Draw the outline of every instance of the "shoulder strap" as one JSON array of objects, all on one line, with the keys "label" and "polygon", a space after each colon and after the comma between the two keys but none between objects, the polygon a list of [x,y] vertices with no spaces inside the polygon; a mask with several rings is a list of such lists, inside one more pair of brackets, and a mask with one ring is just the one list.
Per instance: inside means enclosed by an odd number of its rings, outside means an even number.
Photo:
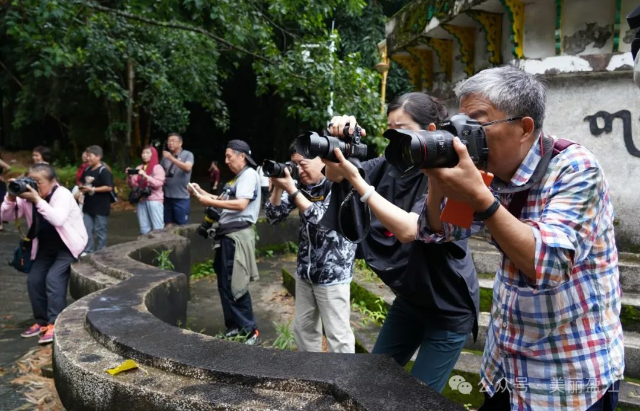
[{"label": "shoulder strap", "polygon": [[[514,217],[519,218],[521,214],[523,208],[527,200],[530,189],[528,189],[523,191],[515,193],[508,207],[508,210]],[[559,139],[554,142],[551,158],[553,158],[569,147],[578,143],[565,139]]]}]

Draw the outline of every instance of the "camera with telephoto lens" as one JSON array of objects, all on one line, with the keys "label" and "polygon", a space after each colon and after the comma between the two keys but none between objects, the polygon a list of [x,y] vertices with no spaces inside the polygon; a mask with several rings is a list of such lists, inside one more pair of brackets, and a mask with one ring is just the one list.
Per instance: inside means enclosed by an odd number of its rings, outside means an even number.
[{"label": "camera with telephoto lens", "polygon": [[262,169],[264,176],[269,177],[281,178],[285,176],[285,169],[288,169],[291,176],[293,180],[299,180],[299,172],[298,165],[294,161],[290,161],[285,163],[279,163],[275,161],[271,160],[265,160],[263,163]]},{"label": "camera with telephoto lens", "polygon": [[221,215],[219,211],[214,208],[209,206],[204,209],[205,215],[204,220],[201,224],[197,229],[197,234],[205,238],[214,238],[216,230],[213,228],[213,224],[219,220]]},{"label": "camera with telephoto lens", "polygon": [[352,157],[359,159],[365,159],[367,156],[367,145],[361,142],[361,128],[358,126],[355,127],[353,134],[349,135],[349,123],[347,123],[343,131],[345,137],[342,139],[330,136],[321,136],[314,132],[308,132],[298,137],[296,141],[296,151],[306,158],[313,158],[318,157],[329,160],[333,162],[339,162],[334,153],[334,148],[339,148],[344,157],[348,159]]},{"label": "camera with telephoto lens", "polygon": [[29,186],[36,190],[37,190],[37,185],[35,180],[29,177],[22,177],[10,182],[7,187],[8,191],[11,195],[17,196],[29,190],[26,188]]},{"label": "camera with telephoto lens", "polygon": [[458,164],[459,158],[453,147],[453,139],[457,136],[466,145],[470,156],[474,163],[481,168],[485,168],[488,157],[488,150],[485,131],[480,123],[463,114],[457,114],[444,121],[438,131],[414,131],[402,129],[389,129],[382,134],[390,141],[385,151],[385,156],[388,162],[404,173],[416,168],[424,169],[453,167]]}]

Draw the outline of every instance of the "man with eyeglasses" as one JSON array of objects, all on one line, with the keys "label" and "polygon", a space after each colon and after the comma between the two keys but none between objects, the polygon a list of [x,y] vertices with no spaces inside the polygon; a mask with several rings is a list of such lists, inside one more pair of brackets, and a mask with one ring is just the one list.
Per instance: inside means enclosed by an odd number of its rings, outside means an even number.
[{"label": "man with eyeglasses", "polygon": [[[459,90],[460,111],[483,124],[489,151],[487,171],[495,175],[490,187],[486,187],[465,146],[456,137],[454,147],[460,159],[457,167],[426,170],[429,180],[429,189],[425,207],[418,221],[418,240],[437,242],[452,241],[467,237],[484,227],[491,241],[503,255],[494,281],[491,320],[488,326],[481,376],[485,400],[482,410],[539,409],[614,410],[618,400],[618,387],[624,371],[623,335],[620,321],[621,295],[614,234],[613,213],[607,180],[599,163],[589,150],[571,141],[553,138],[542,130],[545,113],[546,89],[535,77],[511,66],[484,70],[465,82]],[[441,207],[449,199],[460,200],[475,210],[475,221],[470,230],[439,221]]]}]

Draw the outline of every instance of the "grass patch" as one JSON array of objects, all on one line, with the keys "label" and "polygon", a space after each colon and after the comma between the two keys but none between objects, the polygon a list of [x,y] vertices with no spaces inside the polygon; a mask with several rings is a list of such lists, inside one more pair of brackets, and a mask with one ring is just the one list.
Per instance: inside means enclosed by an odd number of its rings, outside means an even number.
[{"label": "grass patch", "polygon": [[479,292],[480,300],[480,312],[491,312],[492,302],[492,290],[490,289],[480,288]]},{"label": "grass patch", "polygon": [[170,259],[170,255],[173,250],[158,250],[154,252],[156,253],[156,258],[154,258],[153,262],[157,263],[158,268],[165,270],[174,270],[175,268],[174,264]]},{"label": "grass patch", "polygon": [[354,265],[355,271],[359,273],[364,281],[370,282],[374,282],[383,283],[377,275],[369,266],[364,259],[356,259]]},{"label": "grass patch", "polygon": [[196,264],[192,266],[190,275],[191,279],[198,279],[206,277],[215,276],[215,272],[213,268],[213,260],[209,259],[201,263]]},{"label": "grass patch", "polygon": [[294,334],[291,328],[291,321],[281,324],[273,322],[276,330],[277,336],[276,340],[273,342],[272,347],[282,350],[286,350],[295,351],[297,347],[296,346]]}]

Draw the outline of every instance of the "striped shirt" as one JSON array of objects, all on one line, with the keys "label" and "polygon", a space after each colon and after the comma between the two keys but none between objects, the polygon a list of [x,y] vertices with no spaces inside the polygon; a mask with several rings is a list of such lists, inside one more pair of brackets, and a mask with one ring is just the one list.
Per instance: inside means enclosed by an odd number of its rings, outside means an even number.
[{"label": "striped shirt", "polygon": [[[544,178],[531,188],[519,220],[530,226],[535,239],[535,261],[536,279],[533,285],[504,254],[494,280],[491,321],[488,327],[481,374],[482,389],[492,396],[498,391],[503,379],[511,393],[512,409],[574,410],[587,408],[595,403],[613,383],[623,377],[624,365],[623,333],[620,320],[621,296],[618,267],[618,256],[614,236],[614,216],[607,183],[602,169],[592,153],[576,143],[552,158]],[[468,237],[483,228],[482,222],[475,222],[469,230],[444,223],[442,233],[431,232],[425,209],[419,218],[417,240],[429,242],[453,241]],[[538,139],[511,180],[508,187],[521,186],[528,182],[542,157]],[[514,195],[507,194],[497,196],[503,206],[507,207]]]}]

